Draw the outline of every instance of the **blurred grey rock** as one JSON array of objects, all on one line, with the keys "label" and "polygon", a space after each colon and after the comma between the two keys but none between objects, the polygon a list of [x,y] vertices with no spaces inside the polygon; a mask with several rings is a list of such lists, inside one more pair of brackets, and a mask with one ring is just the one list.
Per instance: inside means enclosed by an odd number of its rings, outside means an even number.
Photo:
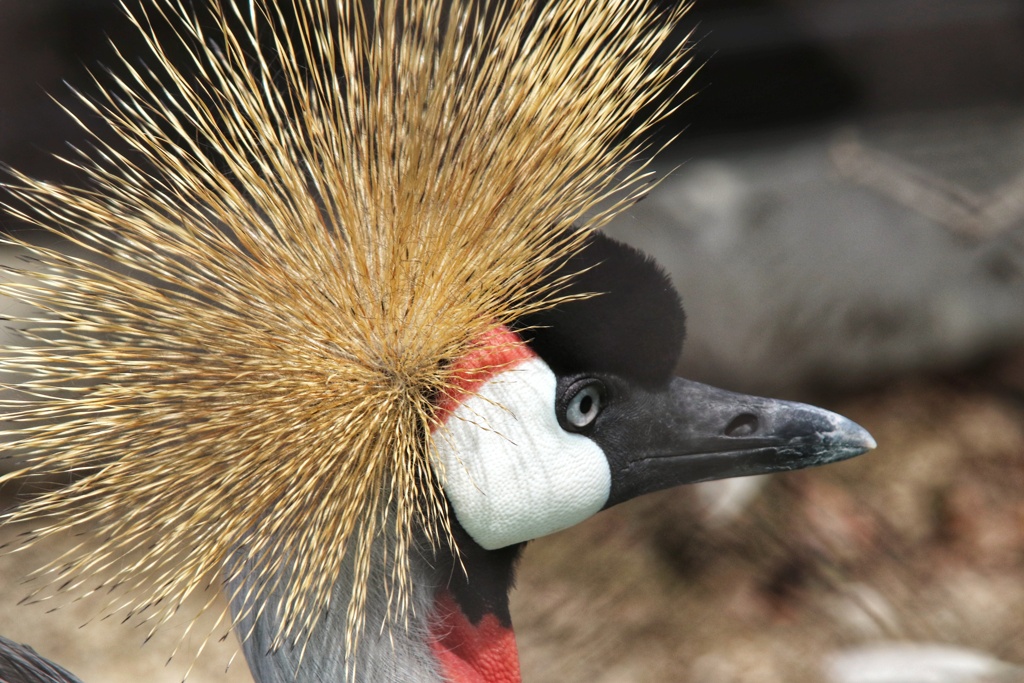
[{"label": "blurred grey rock", "polygon": [[1024,113],[1000,110],[904,119],[806,134],[787,140],[755,140],[747,147],[697,152],[658,167],[659,176],[680,166],[646,199],[610,226],[608,232],[652,254],[669,270],[685,301],[689,334],[680,370],[689,377],[748,391],[797,393],[812,387],[853,387],[917,370],[947,367],[1024,340]]}]

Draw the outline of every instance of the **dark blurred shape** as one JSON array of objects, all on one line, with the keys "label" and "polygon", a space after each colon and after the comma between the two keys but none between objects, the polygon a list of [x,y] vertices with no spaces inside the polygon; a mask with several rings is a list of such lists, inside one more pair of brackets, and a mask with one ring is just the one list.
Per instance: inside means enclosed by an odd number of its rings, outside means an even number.
[{"label": "dark blurred shape", "polygon": [[100,70],[102,63],[112,64],[115,56],[107,38],[115,38],[130,51],[137,48],[131,29],[113,0],[35,0],[31,2],[0,2],[0,161],[26,172],[51,178],[66,178],[70,172],[53,160],[51,154],[67,152],[66,141],[83,141],[83,132],[52,98],[56,99],[86,121],[94,119],[69,91],[72,87],[86,93],[95,92],[88,72]]},{"label": "dark blurred shape", "polygon": [[684,137],[690,141],[705,135],[787,128],[853,116],[870,116],[926,110],[1014,104],[1024,102],[1024,3],[1014,0],[719,0],[698,2],[690,15],[696,25],[696,62],[705,64],[694,83],[700,94],[679,113],[678,122],[691,124]]},{"label": "dark blurred shape", "polygon": [[[1024,3],[1014,0],[702,0],[693,7],[687,25],[694,27],[695,63],[703,65],[688,93],[697,95],[663,128],[667,137],[686,127],[681,144],[693,143],[704,136],[798,127],[861,115],[1019,103],[1024,99]],[[38,0],[0,3],[0,160],[44,177],[65,178],[70,173],[48,158],[50,153],[65,150],[64,140],[82,143],[84,135],[47,95],[69,106],[76,114],[91,118],[68,92],[68,86],[90,94],[96,92],[88,72],[116,62],[109,38],[132,60],[143,47],[114,0]],[[661,0],[666,8],[681,0]]]}]

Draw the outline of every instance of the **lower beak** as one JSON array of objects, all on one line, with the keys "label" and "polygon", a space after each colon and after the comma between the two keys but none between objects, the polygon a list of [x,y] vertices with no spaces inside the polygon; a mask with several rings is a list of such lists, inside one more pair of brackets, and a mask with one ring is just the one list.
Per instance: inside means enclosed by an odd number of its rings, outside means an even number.
[{"label": "lower beak", "polygon": [[649,415],[632,423],[644,427],[615,440],[630,446],[612,460],[612,488],[608,506],[643,494],[681,484],[799,469],[845,460],[875,448],[877,444],[866,430],[842,416],[810,405],[738,394],[676,377],[667,391],[649,394],[638,402]]}]

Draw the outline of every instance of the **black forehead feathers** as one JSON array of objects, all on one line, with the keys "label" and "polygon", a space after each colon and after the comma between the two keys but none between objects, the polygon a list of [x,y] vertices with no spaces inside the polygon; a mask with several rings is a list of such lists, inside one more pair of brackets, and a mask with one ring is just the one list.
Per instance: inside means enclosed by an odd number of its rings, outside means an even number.
[{"label": "black forehead feathers", "polygon": [[670,381],[681,351],[685,333],[685,318],[680,298],[665,272],[649,257],[629,246],[598,233],[592,233],[581,251],[551,274],[552,279],[578,272],[561,294],[597,294],[590,298],[566,302],[555,307],[523,318],[517,327],[528,344],[559,375],[610,373],[650,386],[662,385]]}]

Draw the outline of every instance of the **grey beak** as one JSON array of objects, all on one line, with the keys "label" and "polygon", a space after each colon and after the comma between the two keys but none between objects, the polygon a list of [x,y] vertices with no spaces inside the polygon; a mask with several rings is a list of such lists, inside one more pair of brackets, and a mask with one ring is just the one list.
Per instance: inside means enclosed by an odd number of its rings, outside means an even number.
[{"label": "grey beak", "polygon": [[845,417],[810,405],[738,394],[676,377],[666,391],[635,391],[624,404],[631,406],[629,419],[609,421],[612,426],[606,433],[593,435],[607,453],[612,469],[612,487],[609,506],[643,494],[681,484],[799,469],[841,461],[864,453],[876,447],[876,442],[866,430]]}]

